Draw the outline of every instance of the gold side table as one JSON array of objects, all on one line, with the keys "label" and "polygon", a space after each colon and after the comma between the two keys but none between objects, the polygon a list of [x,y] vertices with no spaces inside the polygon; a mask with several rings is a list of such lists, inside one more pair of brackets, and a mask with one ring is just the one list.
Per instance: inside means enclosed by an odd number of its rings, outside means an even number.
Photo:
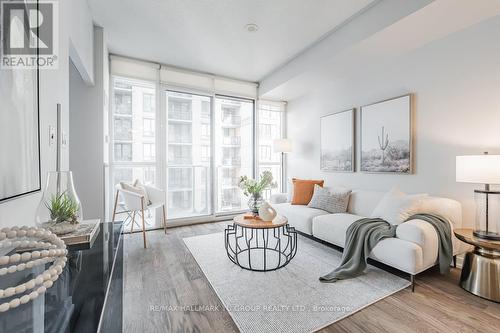
[{"label": "gold side table", "polygon": [[464,260],[460,281],[460,286],[473,294],[496,302],[500,302],[500,241],[492,241],[475,237],[472,229],[456,229],[454,232],[455,236],[462,241],[474,246],[474,251],[466,253]]}]

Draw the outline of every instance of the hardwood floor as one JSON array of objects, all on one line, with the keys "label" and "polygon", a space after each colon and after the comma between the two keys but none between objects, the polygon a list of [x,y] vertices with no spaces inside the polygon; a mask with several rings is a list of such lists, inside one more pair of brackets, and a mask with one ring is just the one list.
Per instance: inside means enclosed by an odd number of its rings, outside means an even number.
[{"label": "hardwood floor", "polygon": [[[221,232],[227,223],[221,222],[168,229],[167,236],[161,230],[148,232],[148,249],[143,249],[142,237],[139,233],[124,236],[124,332],[193,332],[239,332],[234,323],[183,242],[183,238],[198,235]],[[417,276],[415,293],[408,288],[388,297],[320,331],[324,333],[337,332],[500,332],[500,304],[481,299],[461,289],[458,285],[460,269],[453,269],[449,276],[441,276],[437,270],[430,270]]]}]

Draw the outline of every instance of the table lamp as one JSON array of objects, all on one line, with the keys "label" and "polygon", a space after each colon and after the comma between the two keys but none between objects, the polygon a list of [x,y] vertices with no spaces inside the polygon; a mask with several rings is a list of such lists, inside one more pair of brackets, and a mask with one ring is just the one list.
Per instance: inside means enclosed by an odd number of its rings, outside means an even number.
[{"label": "table lamp", "polygon": [[292,141],[289,139],[276,139],[274,140],[273,141],[273,151],[276,153],[281,153],[282,175],[281,183],[281,187],[283,192],[286,191],[286,176],[284,171],[285,158],[284,154],[292,152]]},{"label": "table lamp", "polygon": [[480,184],[486,185],[483,190],[476,189],[474,192],[476,207],[475,226],[473,232],[474,236],[485,239],[496,240],[500,240],[500,191],[494,191],[490,189],[490,184],[500,184],[500,155],[489,155],[487,152],[482,155],[478,155],[456,156],[456,182],[462,182]]}]

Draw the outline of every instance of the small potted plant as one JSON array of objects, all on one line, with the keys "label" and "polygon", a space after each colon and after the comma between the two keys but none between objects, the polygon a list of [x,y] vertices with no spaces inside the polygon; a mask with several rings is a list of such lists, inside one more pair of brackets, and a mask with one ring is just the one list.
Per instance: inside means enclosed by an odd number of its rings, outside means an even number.
[{"label": "small potted plant", "polygon": [[50,201],[44,203],[49,211],[50,219],[47,223],[46,227],[50,229],[57,234],[63,234],[75,230],[78,222],[78,214],[80,207],[79,203],[75,201],[65,192],[64,193],[52,195]]},{"label": "small potted plant", "polygon": [[51,231],[57,235],[63,235],[74,231],[78,228],[78,224],[83,220],[82,211],[82,207],[79,199],[74,187],[72,174],[70,171],[48,172],[46,186],[38,207],[35,219],[36,224]]},{"label": "small potted plant", "polygon": [[261,175],[259,181],[249,178],[246,176],[242,176],[239,182],[239,186],[244,192],[245,196],[249,197],[248,205],[251,211],[254,215],[258,215],[259,209],[263,202],[262,195],[264,190],[277,187],[277,183],[273,181],[273,174],[269,171],[264,171]]}]

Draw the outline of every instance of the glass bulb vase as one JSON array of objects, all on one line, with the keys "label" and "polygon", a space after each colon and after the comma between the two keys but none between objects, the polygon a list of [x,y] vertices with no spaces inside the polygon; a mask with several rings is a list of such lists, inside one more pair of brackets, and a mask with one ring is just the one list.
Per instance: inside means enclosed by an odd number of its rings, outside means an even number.
[{"label": "glass bulb vase", "polygon": [[488,189],[483,190],[475,190],[474,196],[476,207],[475,226],[473,232],[474,236],[485,239],[499,241],[500,239],[500,191],[492,191]]},{"label": "glass bulb vase", "polygon": [[261,205],[262,205],[264,201],[261,196],[260,194],[252,194],[249,199],[248,204],[250,210],[252,214],[257,215],[259,214],[259,209]]},{"label": "glass bulb vase", "polygon": [[60,172],[48,172],[47,177],[46,185],[42,194],[42,197],[38,206],[35,221],[37,226],[45,228],[51,231],[57,235],[61,235],[69,233],[77,229],[77,225],[83,220],[82,207],[74,186],[72,172],[68,171]]}]

